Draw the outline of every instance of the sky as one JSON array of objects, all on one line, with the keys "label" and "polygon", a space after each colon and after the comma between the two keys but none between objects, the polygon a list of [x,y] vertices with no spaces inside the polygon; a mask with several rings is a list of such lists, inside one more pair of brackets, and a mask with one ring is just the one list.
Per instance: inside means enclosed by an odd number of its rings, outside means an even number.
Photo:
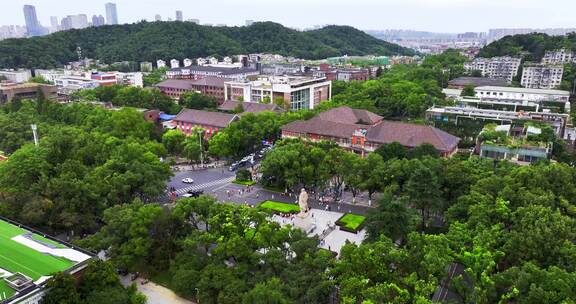
[{"label": "sky", "polygon": [[24,20],[22,8],[24,4],[35,5],[38,17],[41,23],[46,26],[50,24],[50,16],[64,17],[71,14],[87,14],[90,21],[92,14],[105,14],[104,3],[115,2],[118,8],[118,15],[120,23],[130,23],[144,19],[152,21],[157,13],[165,20],[169,17],[175,19],[175,10],[183,10],[184,19],[199,19],[201,23],[243,25],[245,20],[266,21],[274,21],[290,27],[303,28],[328,24],[350,25],[365,30],[404,29],[456,33],[471,31],[486,31],[491,28],[576,28],[576,0],[352,0],[178,0],[0,0],[0,25],[24,25]]}]

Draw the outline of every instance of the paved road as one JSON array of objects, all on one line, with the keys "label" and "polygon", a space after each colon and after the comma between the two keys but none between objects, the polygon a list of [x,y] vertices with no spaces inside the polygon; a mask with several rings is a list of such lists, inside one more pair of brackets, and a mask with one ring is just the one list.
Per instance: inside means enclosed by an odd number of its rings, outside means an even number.
[{"label": "paved road", "polygon": [[[213,168],[191,171],[177,172],[168,184],[167,187],[175,187],[178,197],[190,190],[203,190],[205,194],[209,194],[214,196],[220,201],[229,201],[241,204],[248,204],[252,206],[256,206],[263,201],[270,200],[293,203],[297,202],[297,197],[273,192],[263,189],[259,186],[253,186],[249,192],[247,186],[238,185],[231,182],[235,179],[235,172],[228,171],[227,168]],[[358,214],[364,214],[370,209],[367,205],[338,204],[328,204],[329,211],[350,212]],[[310,207],[314,209],[322,209],[327,210],[326,204],[321,204],[311,198],[309,202]],[[187,184],[180,182],[184,178],[190,178],[194,179],[194,184]],[[166,199],[165,202],[170,202]]]},{"label": "paved road", "polygon": [[141,283],[143,279],[139,278],[134,281],[130,280],[129,276],[120,276],[121,283],[125,286],[129,286],[130,284],[135,283],[137,289],[147,297],[147,304],[164,304],[168,303],[181,304],[194,304],[194,302],[180,297],[174,293],[174,292],[167,288],[152,282],[149,282],[143,285]]}]

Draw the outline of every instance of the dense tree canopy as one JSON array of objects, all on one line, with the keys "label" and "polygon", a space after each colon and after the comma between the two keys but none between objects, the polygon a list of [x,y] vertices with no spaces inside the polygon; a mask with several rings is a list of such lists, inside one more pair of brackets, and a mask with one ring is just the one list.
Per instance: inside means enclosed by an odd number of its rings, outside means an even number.
[{"label": "dense tree canopy", "polygon": [[576,50],[576,34],[572,33],[565,36],[550,36],[546,34],[538,33],[533,33],[529,34],[508,36],[491,43],[480,50],[479,56],[482,57],[507,56],[523,56],[526,61],[537,62],[541,60],[547,50],[554,50],[564,48],[572,50]]},{"label": "dense tree canopy", "polygon": [[343,26],[329,26],[322,29],[302,32],[284,27],[280,24],[269,22],[259,22],[247,27],[217,27],[198,25],[191,22],[141,22],[134,24],[94,27],[78,30],[63,31],[46,36],[27,39],[7,39],[0,42],[0,54],[5,54],[0,59],[0,67],[9,68],[23,67],[34,68],[45,68],[58,66],[77,59],[76,48],[81,47],[84,56],[97,59],[107,63],[123,61],[147,61],[154,62],[158,59],[168,60],[172,58],[178,59],[211,56],[227,56],[234,54],[268,52],[308,59],[317,59],[345,55],[376,55],[415,54],[411,50],[380,40],[354,28]]}]

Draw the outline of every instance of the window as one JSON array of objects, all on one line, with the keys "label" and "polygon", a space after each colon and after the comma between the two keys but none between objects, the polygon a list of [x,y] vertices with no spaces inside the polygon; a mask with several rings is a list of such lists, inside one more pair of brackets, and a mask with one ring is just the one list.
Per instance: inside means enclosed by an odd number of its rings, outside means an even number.
[{"label": "window", "polygon": [[308,89],[302,89],[304,90],[295,91],[291,93],[291,109],[293,110],[308,109],[310,108],[310,90]]}]

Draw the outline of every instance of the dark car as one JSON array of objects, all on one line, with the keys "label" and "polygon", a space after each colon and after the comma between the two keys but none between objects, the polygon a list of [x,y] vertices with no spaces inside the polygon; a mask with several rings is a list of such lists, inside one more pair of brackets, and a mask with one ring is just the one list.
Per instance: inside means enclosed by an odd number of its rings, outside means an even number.
[{"label": "dark car", "polygon": [[201,190],[189,190],[191,191],[186,192],[192,196],[190,197],[198,197],[200,196],[205,192]]}]

